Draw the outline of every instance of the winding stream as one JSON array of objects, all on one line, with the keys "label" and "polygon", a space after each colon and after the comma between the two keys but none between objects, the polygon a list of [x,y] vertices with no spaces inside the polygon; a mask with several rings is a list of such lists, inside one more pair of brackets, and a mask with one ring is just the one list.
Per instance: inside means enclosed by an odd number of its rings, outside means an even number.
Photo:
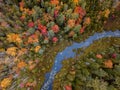
[{"label": "winding stream", "polygon": [[120,37],[120,31],[118,30],[117,30],[113,32],[111,31],[106,31],[102,33],[96,33],[92,36],[91,36],[83,42],[78,43],[74,42],[71,46],[66,47],[63,51],[58,53],[55,58],[55,62],[52,68],[51,72],[47,73],[45,77],[46,77],[46,79],[43,86],[42,86],[41,90],[52,90],[52,86],[54,78],[54,76],[55,76],[58,71],[59,73],[59,71],[62,67],[62,66],[61,62],[65,59],[71,58],[75,57],[76,53],[72,51],[74,50],[72,49],[77,49],[85,47],[85,48],[92,44],[93,42],[93,41],[106,37]]}]

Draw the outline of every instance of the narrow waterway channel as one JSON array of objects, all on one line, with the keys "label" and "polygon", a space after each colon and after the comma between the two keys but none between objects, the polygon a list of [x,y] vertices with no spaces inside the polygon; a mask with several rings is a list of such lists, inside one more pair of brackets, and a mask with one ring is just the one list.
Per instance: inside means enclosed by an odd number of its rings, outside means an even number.
[{"label": "narrow waterway channel", "polygon": [[71,58],[75,57],[76,53],[72,51],[74,50],[72,49],[77,49],[82,48],[86,47],[85,48],[89,46],[94,42],[92,41],[98,40],[102,38],[109,37],[120,37],[120,30],[117,30],[113,32],[111,31],[107,31],[100,33],[96,33],[92,36],[91,36],[83,42],[78,43],[74,42],[71,46],[66,47],[62,52],[60,52],[56,55],[54,64],[51,70],[51,72],[47,73],[45,77],[46,77],[45,81],[41,89],[42,90],[52,90],[52,88],[54,77],[55,76],[57,72],[59,72],[62,67],[62,64],[61,64],[63,60],[70,58]]}]

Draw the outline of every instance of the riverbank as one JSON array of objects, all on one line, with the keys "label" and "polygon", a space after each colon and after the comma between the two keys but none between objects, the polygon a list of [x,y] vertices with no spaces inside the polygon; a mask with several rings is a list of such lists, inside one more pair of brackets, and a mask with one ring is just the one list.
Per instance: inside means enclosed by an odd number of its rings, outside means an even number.
[{"label": "riverbank", "polygon": [[[5,8],[0,8],[3,12],[5,10],[4,14],[0,13],[0,16],[3,18],[0,20],[3,20],[0,24],[3,27],[0,27],[0,31],[1,29],[3,33],[0,34],[1,35],[0,40],[0,50],[1,52],[5,52],[8,51],[7,53],[10,54],[10,55],[6,55],[6,53],[4,59],[6,59],[4,63],[3,58],[0,58],[1,59],[2,63],[0,67],[0,70],[4,72],[1,73],[4,75],[0,76],[0,82],[4,81],[3,77],[4,78],[10,78],[7,80],[11,82],[11,86],[7,88],[10,90],[12,90],[16,88],[20,89],[22,88],[23,90],[27,88],[35,90],[39,90],[39,88],[41,88],[44,82],[45,78],[45,74],[51,71],[51,69],[54,63],[55,56],[56,56],[58,52],[60,52],[65,49],[65,47],[69,46],[74,42],[72,41],[79,42],[83,41],[86,39],[90,36],[91,36],[96,32],[103,32],[103,30],[106,30],[108,29],[111,30],[108,25],[106,25],[107,29],[104,29],[102,25],[103,25],[102,21],[96,25],[98,26],[96,27],[94,27],[95,22],[99,22],[100,21],[96,19],[96,14],[98,14],[99,10],[96,13],[95,11],[95,15],[87,16],[88,21],[87,21],[86,20],[86,24],[91,24],[91,22],[93,23],[90,27],[85,29],[85,31],[80,33],[75,34],[77,31],[70,33],[70,37],[71,35],[73,36],[68,38],[68,32],[70,31],[67,32],[63,35],[64,39],[60,39],[61,41],[57,43],[52,43],[51,41],[53,40],[50,40],[50,45],[46,44],[48,43],[48,38],[45,38],[45,41],[43,38],[39,39],[40,40],[39,43],[34,43],[33,45],[33,42],[38,40],[38,36],[42,34],[36,31],[35,34],[34,31],[36,29],[32,29],[28,30],[28,26],[30,27],[29,28],[33,26],[34,28],[33,22],[31,23],[27,26],[28,21],[29,17],[26,18],[27,22],[21,23],[20,17],[21,13],[23,11],[17,12],[16,9],[20,7],[19,6],[14,10],[15,9],[9,9],[10,10],[12,14],[6,13],[8,12],[9,3],[8,6]],[[18,21],[17,22],[19,24],[14,26],[14,22],[10,20],[5,17],[5,15],[10,18],[13,17],[16,22],[16,18],[17,18]],[[118,29],[117,24],[115,24],[120,22],[118,21],[116,22],[116,21],[118,17],[117,16],[114,22],[116,23],[113,23],[109,25],[115,27],[114,28],[114,30]],[[22,45],[17,45],[22,41],[19,39],[24,38],[24,42],[23,46]],[[12,33],[20,33],[20,36],[22,35],[23,37],[19,37],[19,35],[13,34],[11,34],[7,36],[7,34]],[[59,28],[55,26],[54,28],[56,33],[58,29]],[[12,39],[11,37],[12,35],[16,37],[17,39],[13,38],[15,39],[11,40]],[[29,44],[26,43],[27,39],[25,38],[29,38]],[[19,57],[13,57],[10,56],[12,53],[13,56],[15,55]],[[42,45],[41,44],[41,42],[43,47],[41,48],[38,44]],[[16,48],[12,48],[8,49],[10,47],[17,47],[17,50]],[[104,17],[103,13],[99,16]],[[53,37],[53,33],[50,32],[51,36]],[[8,39],[10,42],[10,46],[7,41]],[[25,19],[23,14],[23,18],[22,16],[21,19]],[[26,12],[28,12],[26,8],[24,8]],[[57,41],[56,37],[53,41]],[[23,56],[19,56],[19,54],[23,54]],[[3,21],[7,19],[8,21],[9,22]],[[43,24],[45,23],[43,19],[42,25]],[[112,21],[108,20],[108,24],[109,23]],[[30,33],[34,34],[35,35],[29,35]],[[95,3],[93,1],[91,5]],[[72,20],[73,21],[72,24],[74,24],[74,20]],[[21,48],[21,46],[23,47],[25,47],[26,48]],[[14,4],[12,8],[15,7]],[[31,9],[28,8],[30,12]],[[90,21],[89,22],[90,19],[94,21]],[[93,27],[94,31],[91,29]],[[44,52],[43,54],[43,50],[46,50]],[[55,35],[58,36],[59,36],[59,34]],[[6,38],[9,36],[9,39]],[[45,9],[42,7],[41,5],[42,9]],[[95,9],[97,10],[97,6]],[[15,17],[18,15],[19,17]],[[30,32],[29,34],[28,32],[29,30]],[[83,19],[82,24],[84,21]],[[67,64],[71,65],[70,63]],[[59,9],[58,6],[57,9]],[[77,9],[76,12],[78,12]],[[23,12],[23,13],[27,14],[24,12]],[[10,15],[14,14],[13,15],[13,16]],[[58,25],[58,26],[62,27],[59,25]],[[18,50],[19,52],[19,53],[17,52]],[[9,63],[13,62],[12,63],[12,64]],[[1,5],[2,7],[2,2]],[[21,5],[23,4],[22,2]],[[116,13],[115,16],[117,15]],[[31,20],[31,15],[30,18]],[[88,18],[91,17],[93,18]],[[25,30],[23,29],[26,28]],[[8,33],[5,32],[7,31]],[[42,53],[43,55],[40,54]],[[9,62],[7,62],[8,61],[9,59]],[[71,25],[71,21],[70,22]],[[78,34],[78,36],[75,35],[77,35]],[[45,45],[45,49],[44,48]],[[27,51],[27,55],[26,53]]]},{"label": "riverbank", "polygon": [[[102,88],[102,90],[120,90],[119,83],[115,78],[119,79],[120,72],[117,71],[116,67],[120,67],[119,64],[120,54],[119,56],[120,49],[119,51],[120,45],[120,38],[116,38],[110,37],[112,38],[108,37],[110,38],[103,38],[99,40],[96,41],[87,48],[84,51],[82,48],[76,51],[78,53],[83,52],[83,54],[74,58],[68,59],[63,60],[62,65],[63,63],[63,66],[61,70],[57,73],[55,77],[53,86],[53,90],[57,90],[65,88],[73,88],[73,90],[81,90],[79,89],[86,90],[94,90],[98,89],[99,90],[98,88]],[[107,60],[112,60],[112,61],[104,66],[104,64],[105,60],[106,62],[107,63]],[[115,80],[111,83],[110,83],[110,79],[111,81],[113,77]],[[108,80],[107,81],[103,80],[105,79],[105,76]],[[102,81],[101,84],[100,84],[99,80]],[[96,60],[97,60],[97,62],[93,61]],[[106,76],[106,74],[108,74],[107,77]],[[93,83],[94,83],[94,85],[92,85]],[[115,84],[116,82],[117,86]],[[94,82],[96,82],[96,85],[95,83]],[[110,84],[108,84],[109,82]],[[91,68],[93,69],[90,69]],[[115,77],[114,76],[115,74]]]}]

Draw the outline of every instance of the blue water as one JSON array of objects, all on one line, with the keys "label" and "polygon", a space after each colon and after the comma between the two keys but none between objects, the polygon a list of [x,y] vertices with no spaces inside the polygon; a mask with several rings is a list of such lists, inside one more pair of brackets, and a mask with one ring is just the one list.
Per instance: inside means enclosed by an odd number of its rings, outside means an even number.
[{"label": "blue water", "polygon": [[61,62],[66,59],[75,57],[76,53],[72,51],[74,50],[72,49],[77,49],[87,47],[93,43],[93,41],[106,37],[120,37],[120,31],[118,30],[117,30],[113,32],[112,31],[108,31],[101,33],[96,33],[92,36],[91,36],[83,42],[78,43],[74,42],[71,46],[66,47],[63,51],[58,53],[55,58],[55,62],[52,68],[51,72],[47,73],[45,77],[46,77],[46,79],[43,86],[42,86],[41,90],[52,90],[52,86],[54,78],[54,76],[55,76],[57,72],[59,72],[62,66]]}]

